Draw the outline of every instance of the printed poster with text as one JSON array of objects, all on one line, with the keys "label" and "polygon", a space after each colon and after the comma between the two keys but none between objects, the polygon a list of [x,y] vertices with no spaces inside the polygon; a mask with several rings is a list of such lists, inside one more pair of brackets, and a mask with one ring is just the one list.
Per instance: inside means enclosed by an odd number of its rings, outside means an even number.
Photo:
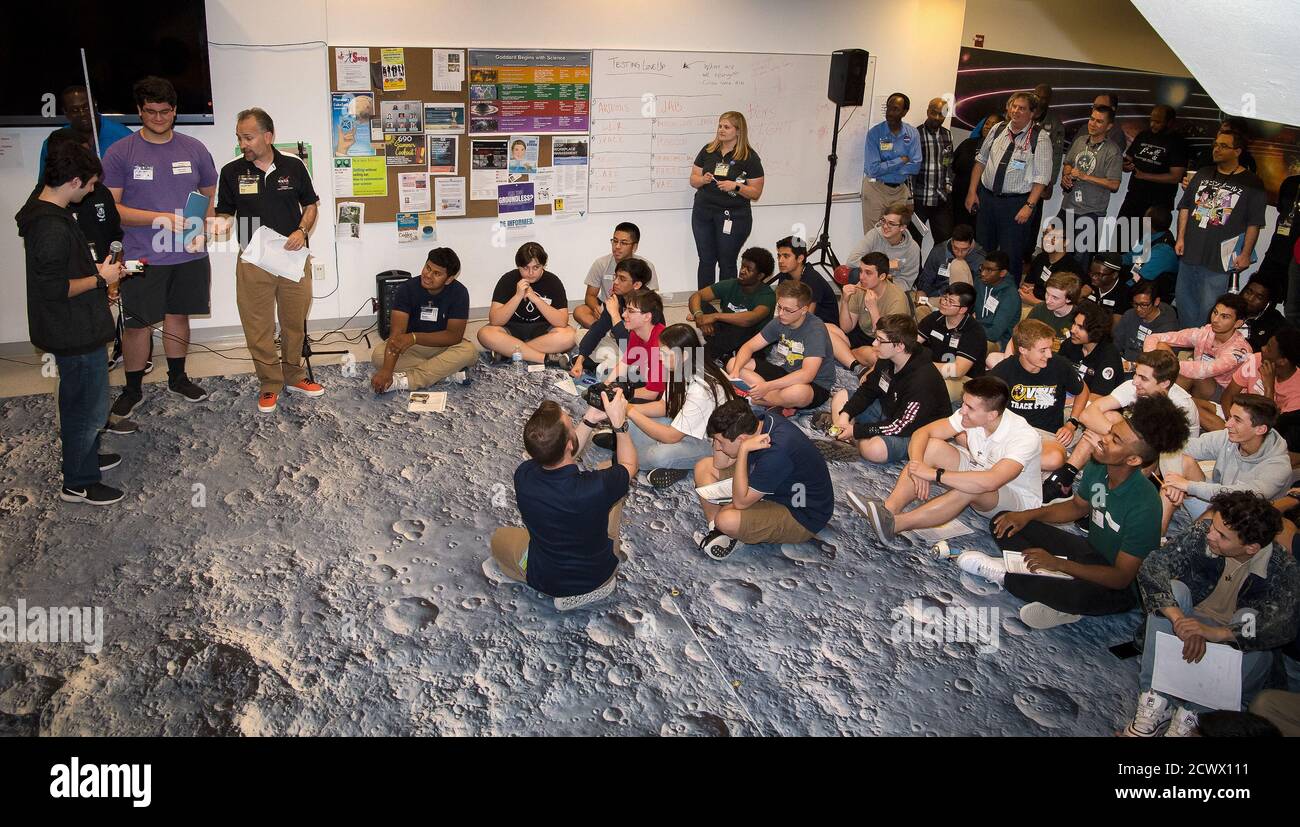
[{"label": "printed poster with text", "polygon": [[591,67],[591,53],[582,51],[518,50],[471,50],[469,61],[469,129],[471,134],[568,134],[588,132]]},{"label": "printed poster with text", "polygon": [[507,237],[514,237],[531,232],[535,218],[534,200],[535,196],[534,185],[532,182],[498,184],[498,223],[507,230]]}]

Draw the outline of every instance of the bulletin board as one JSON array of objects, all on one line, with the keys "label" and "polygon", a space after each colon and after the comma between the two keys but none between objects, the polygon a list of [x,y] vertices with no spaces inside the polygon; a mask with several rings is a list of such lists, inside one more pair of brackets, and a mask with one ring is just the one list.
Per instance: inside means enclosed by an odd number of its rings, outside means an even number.
[{"label": "bulletin board", "polygon": [[[458,136],[458,160],[456,177],[466,178],[466,211],[464,216],[439,216],[438,221],[455,220],[459,218],[497,218],[498,206],[496,199],[476,200],[470,198],[471,156],[471,139],[503,139],[500,135],[470,135],[469,130],[469,74],[467,70],[459,91],[433,91],[433,49],[457,49],[468,55],[470,49],[458,47],[404,47],[406,89],[402,91],[384,91],[382,79],[382,47],[368,47],[370,56],[371,91],[374,95],[377,116],[383,101],[419,101],[423,103],[463,104],[467,107],[466,132]],[[365,204],[364,223],[392,223],[401,210],[399,201],[398,174],[421,171],[421,165],[388,165],[385,170],[388,182],[387,196],[339,198]],[[552,136],[540,135],[537,165],[547,167],[552,165]],[[338,90],[337,68],[333,57],[336,46],[330,46],[328,54],[330,91]],[[550,204],[534,204],[536,216],[550,215],[552,211]],[[436,178],[448,176],[430,175],[430,189]]]}]

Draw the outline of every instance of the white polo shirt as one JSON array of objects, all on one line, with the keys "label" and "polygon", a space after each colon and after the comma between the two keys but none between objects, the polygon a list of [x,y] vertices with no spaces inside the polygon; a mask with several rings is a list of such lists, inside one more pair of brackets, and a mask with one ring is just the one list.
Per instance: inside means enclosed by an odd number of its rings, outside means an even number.
[{"label": "white polo shirt", "polygon": [[1042,496],[1042,479],[1040,465],[1042,438],[1037,430],[1020,415],[1009,409],[1003,412],[999,425],[991,435],[982,427],[966,429],[962,424],[960,412],[955,413],[947,420],[955,430],[966,434],[968,453],[972,470],[983,471],[991,470],[1001,459],[1009,459],[1022,464],[1022,472],[1004,487],[1013,489],[1023,502],[1034,504],[1027,507],[1039,507]]},{"label": "white polo shirt", "polygon": [[[1200,431],[1198,408],[1190,394],[1177,384],[1172,384],[1168,392],[1169,399],[1185,414],[1190,430],[1190,436],[1194,438],[1199,435]],[[1137,398],[1135,387],[1132,380],[1128,380],[1116,387],[1110,395],[1124,408],[1131,406]]]}]

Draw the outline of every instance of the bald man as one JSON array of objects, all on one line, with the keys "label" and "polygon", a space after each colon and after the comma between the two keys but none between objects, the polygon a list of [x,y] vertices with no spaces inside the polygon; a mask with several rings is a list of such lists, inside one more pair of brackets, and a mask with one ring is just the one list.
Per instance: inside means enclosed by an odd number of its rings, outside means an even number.
[{"label": "bald man", "polygon": [[928,103],[926,119],[918,131],[921,139],[922,159],[920,169],[913,178],[913,195],[916,220],[909,225],[909,229],[918,244],[922,244],[923,235],[917,227],[919,221],[927,224],[935,246],[940,246],[950,238],[953,224],[951,201],[952,179],[951,166],[953,147],[951,132],[942,125],[948,113],[948,103],[942,98],[934,98]]}]

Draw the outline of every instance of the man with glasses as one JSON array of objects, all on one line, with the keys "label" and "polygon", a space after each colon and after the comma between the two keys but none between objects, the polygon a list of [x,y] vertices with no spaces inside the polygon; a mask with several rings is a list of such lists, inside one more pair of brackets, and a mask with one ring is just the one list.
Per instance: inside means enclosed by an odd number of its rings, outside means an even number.
[{"label": "man with glasses", "polygon": [[1147,336],[1156,333],[1168,333],[1180,329],[1178,314],[1172,307],[1160,301],[1156,282],[1142,280],[1134,287],[1131,298],[1131,307],[1120,319],[1113,333],[1116,346],[1120,349],[1125,376],[1131,376],[1138,358],[1143,351],[1143,345]]},{"label": "man with glasses", "polygon": [[[60,96],[62,109],[69,122],[69,126],[77,135],[79,142],[93,146],[98,135],[98,155],[103,158],[111,146],[119,140],[131,136],[131,130],[114,120],[105,118],[92,106],[84,86],[70,86],[64,90]],[[48,156],[49,142],[48,136],[41,149],[38,178],[43,176],[46,160]]]},{"label": "man with glasses", "polygon": [[938,302],[939,309],[921,322],[918,331],[920,337],[928,348],[935,366],[945,381],[949,402],[960,404],[963,386],[968,379],[984,374],[987,345],[984,330],[972,317],[976,297],[974,288],[970,284],[957,283],[948,285]]},{"label": "man with glasses", "polygon": [[829,414],[820,416],[813,426],[823,428],[833,437],[847,443],[856,442],[860,455],[869,462],[884,463],[895,462],[906,458],[911,435],[924,425],[946,418],[952,412],[943,388],[943,379],[919,339],[915,320],[907,313],[883,317],[877,324],[876,346],[880,356],[875,368],[862,382],[851,397],[846,389],[835,391]]},{"label": "man with glasses", "polygon": [[[944,243],[936,242],[927,257],[917,282],[918,302],[921,296],[936,297],[942,294],[950,282],[963,282],[973,284],[972,274],[977,272],[984,261],[986,253],[974,240],[974,231],[969,225],[961,224],[952,228],[950,239]],[[962,263],[954,268],[957,262]]]},{"label": "man with glasses", "polygon": [[913,212],[911,204],[900,202],[886,206],[884,215],[855,248],[847,261],[860,261],[864,255],[874,252],[883,253],[889,261],[889,269],[896,284],[904,291],[911,291],[915,288],[920,268],[920,247],[907,231]]},{"label": "man with glasses", "polygon": [[1008,121],[998,125],[986,136],[976,159],[965,200],[966,210],[977,213],[977,239],[986,250],[1001,250],[1011,253],[1010,270],[1013,286],[1020,281],[1023,251],[1034,228],[1030,221],[1052,178],[1052,138],[1041,126],[1033,124],[1034,96],[1027,92],[1017,92],[1010,97],[1007,106]]},{"label": "man with glasses", "polygon": [[985,332],[987,342],[997,346],[989,350],[1003,349],[1011,338],[1013,329],[1021,318],[1021,303],[1014,280],[1007,277],[1009,270],[1009,257],[1004,250],[992,250],[981,265],[977,290],[976,317]]},{"label": "man with glasses", "polygon": [[650,272],[649,282],[643,285],[644,289],[658,290],[657,277],[654,267],[648,260],[636,255],[640,239],[640,231],[637,225],[630,222],[622,222],[617,225],[610,239],[611,253],[596,259],[592,264],[585,279],[586,293],[583,304],[575,309],[574,317],[583,328],[590,328],[600,317],[610,293],[618,266],[623,262],[635,257],[645,262]]},{"label": "man with glasses", "polygon": [[1218,297],[1229,290],[1229,273],[1241,273],[1251,266],[1251,256],[1265,221],[1266,196],[1261,179],[1240,163],[1246,145],[1244,136],[1235,132],[1221,132],[1215,139],[1212,149],[1214,164],[1200,169],[1186,187],[1180,202],[1175,252],[1181,259],[1175,290],[1175,301],[1184,324],[1199,326],[1204,324]]},{"label": "man with glasses", "polygon": [[[819,407],[827,401],[835,382],[835,365],[830,338],[824,322],[812,313],[812,295],[808,285],[799,281],[784,281],[776,286],[775,318],[766,324],[761,331],[743,345],[726,367],[728,375],[741,378],[749,385],[749,398],[757,404],[784,411],[788,415],[799,409]],[[754,359],[755,354],[765,350],[767,354],[764,360]]]},{"label": "man with glasses", "polygon": [[127,417],[143,399],[142,380],[150,352],[152,327],[161,323],[168,366],[168,390],[193,404],[207,399],[207,393],[187,377],[185,366],[190,337],[190,316],[210,313],[210,263],[206,250],[205,224],[188,227],[184,212],[191,193],[196,191],[208,199],[204,222],[213,218],[218,176],[213,160],[201,141],[174,131],[177,95],[169,80],[149,76],[134,84],[134,94],[143,126],[140,131],[112,146],[104,160],[104,182],[117,203],[124,229],[124,258],[148,260],[143,276],[124,281],[120,290],[125,319],[124,350],[126,386],[111,410],[116,417]]}]

